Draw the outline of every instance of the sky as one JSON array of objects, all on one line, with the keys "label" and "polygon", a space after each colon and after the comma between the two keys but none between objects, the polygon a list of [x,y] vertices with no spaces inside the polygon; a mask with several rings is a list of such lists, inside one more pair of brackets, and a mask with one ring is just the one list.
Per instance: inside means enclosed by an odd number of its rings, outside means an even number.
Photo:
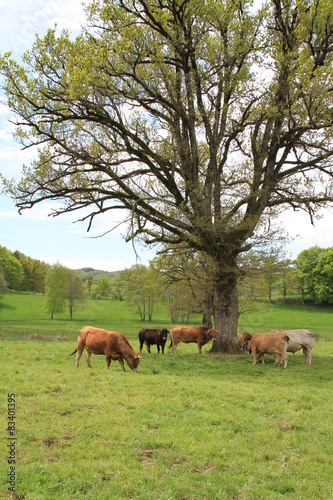
[{"label": "sky", "polygon": [[[99,217],[88,234],[86,222],[75,222],[74,218],[68,214],[56,218],[48,216],[51,206],[47,203],[41,204],[19,215],[12,198],[0,194],[0,244],[12,251],[18,250],[28,256],[52,264],[58,263],[73,269],[88,267],[100,270],[111,271],[123,270],[137,263],[146,264],[154,257],[155,252],[136,244],[134,249],[131,242],[126,243],[124,239],[126,228],[122,225],[116,230],[101,237],[111,226],[110,216]],[[80,26],[85,24],[85,15],[81,0],[14,0],[8,1],[0,0],[0,53],[11,51],[13,58],[20,62],[23,52],[31,47],[37,33],[42,37],[48,28],[53,28],[56,23],[59,30],[66,28],[75,35],[80,32]],[[308,215],[304,213],[285,212],[281,220],[286,231],[291,235],[297,237],[286,249],[288,255],[294,259],[301,251],[315,245],[325,248],[333,246],[333,209],[322,211],[322,218],[312,226]],[[12,138],[13,128],[9,121],[10,114],[5,105],[5,96],[0,90],[0,172],[8,178],[18,177],[23,164],[29,164],[33,157],[33,151],[22,151],[19,144]],[[117,220],[117,213],[112,219]]]}]

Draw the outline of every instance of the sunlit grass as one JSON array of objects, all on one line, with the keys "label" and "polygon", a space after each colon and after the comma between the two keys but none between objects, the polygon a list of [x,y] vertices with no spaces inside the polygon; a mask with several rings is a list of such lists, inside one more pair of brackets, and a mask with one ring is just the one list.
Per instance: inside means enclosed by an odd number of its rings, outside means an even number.
[{"label": "sunlit grass", "polygon": [[[331,337],[333,330],[332,312],[329,308],[289,307],[279,304],[260,304],[248,314],[242,330],[266,331],[273,325],[279,327],[311,327],[317,337],[311,366],[304,365],[302,352],[289,356],[288,369],[274,367],[272,356],[267,356],[266,365],[252,366],[253,358],[245,354],[231,355],[209,354],[210,345],[203,346],[203,355],[197,355],[197,345],[180,344],[174,357],[168,348],[163,356],[153,346],[151,356],[144,350],[138,373],[128,370],[123,374],[118,362],[112,362],[108,372],[104,356],[91,356],[92,369],[88,369],[83,356],[79,368],[75,369],[75,356],[68,356],[76,346],[77,333],[85,323],[121,331],[127,335],[136,351],[139,345],[137,334],[142,325],[132,308],[120,301],[87,301],[84,309],[77,311],[72,323],[64,317],[51,321],[42,309],[43,297],[24,294],[8,294],[0,302],[0,332],[6,328],[5,339],[0,339],[0,406],[3,419],[0,461],[3,494],[7,496],[7,393],[15,393],[17,401],[16,412],[17,459],[16,470],[17,498],[34,499],[110,498],[114,499],[165,500],[257,499],[304,498],[327,499],[333,497],[331,470],[333,453],[332,420],[333,342],[324,342],[325,329]],[[166,311],[160,307],[151,326],[170,326]],[[17,334],[20,330],[47,332],[44,340],[25,339],[25,333]],[[54,341],[63,330],[70,341]],[[47,335],[50,329],[52,333],[51,341]]]},{"label": "sunlit grass", "polygon": [[[252,366],[252,358],[246,355],[228,356],[205,353],[199,357],[194,346],[186,346],[174,356],[168,350],[164,356],[144,353],[138,374],[127,370],[124,374],[117,362],[112,362],[108,372],[103,356],[92,356],[92,370],[88,369],[84,359],[78,369],[74,367],[75,359],[68,356],[70,343],[51,343],[47,341],[0,342],[1,368],[1,411],[6,415],[6,392],[15,392],[17,399],[17,490],[27,498],[135,498],[140,499],[283,498],[301,498],[306,484],[307,498],[330,498],[333,493],[331,476],[332,438],[332,366],[333,344],[320,341],[315,345],[312,366],[304,366],[301,353],[291,356],[287,370],[277,368],[269,356],[266,365]],[[1,475],[5,478],[8,465],[4,458],[1,463]],[[6,457],[6,449],[0,456]]]}]

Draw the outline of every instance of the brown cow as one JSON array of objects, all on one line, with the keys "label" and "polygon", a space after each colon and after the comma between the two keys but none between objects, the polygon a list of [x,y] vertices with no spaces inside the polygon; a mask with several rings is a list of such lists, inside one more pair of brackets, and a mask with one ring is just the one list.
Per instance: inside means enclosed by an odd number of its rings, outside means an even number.
[{"label": "brown cow", "polygon": [[248,332],[244,332],[237,334],[237,335],[240,347],[243,352],[247,352],[247,346],[248,342],[252,339],[252,335]]},{"label": "brown cow", "polygon": [[284,368],[287,368],[288,359],[287,352],[286,354],[289,338],[286,334],[282,333],[268,333],[266,334],[254,334],[251,339],[248,343],[248,352],[253,352],[254,360],[253,365],[256,365],[257,357],[261,356],[262,364],[265,364],[264,358],[264,354],[271,354],[281,356],[280,366],[284,360]]},{"label": "brown cow", "polygon": [[[303,349],[304,359],[304,363],[310,366],[312,359],[312,349],[315,343],[315,339],[313,335],[311,330],[303,329],[296,329],[292,330],[271,330],[270,333],[283,333],[287,335],[290,340],[288,344],[287,351],[288,352],[294,353],[302,349]],[[279,358],[276,356],[276,364]]]},{"label": "brown cow", "polygon": [[140,352],[142,352],[143,344],[146,344],[147,350],[150,354],[150,345],[157,345],[158,355],[160,352],[160,346],[162,350],[162,354],[164,354],[164,349],[167,338],[168,331],[166,328],[158,329],[154,329],[142,328],[139,333],[138,336],[140,344]]},{"label": "brown cow", "polygon": [[118,360],[124,372],[125,371],[124,360],[125,359],[130,369],[134,371],[138,371],[138,366],[141,356],[135,353],[133,349],[124,335],[120,333],[112,331],[108,331],[90,326],[84,326],[79,333],[77,348],[70,354],[72,355],[76,353],[76,367],[78,367],[81,356],[84,349],[87,351],[86,356],[88,367],[91,368],[90,360],[91,354],[104,354],[106,357],[107,368],[109,369],[111,360]]},{"label": "brown cow", "polygon": [[170,331],[171,343],[169,347],[173,346],[172,347],[172,351],[175,356],[178,343],[182,342],[187,343],[198,343],[198,352],[200,355],[202,346],[211,340],[214,340],[217,333],[215,329],[201,326],[173,326]]}]

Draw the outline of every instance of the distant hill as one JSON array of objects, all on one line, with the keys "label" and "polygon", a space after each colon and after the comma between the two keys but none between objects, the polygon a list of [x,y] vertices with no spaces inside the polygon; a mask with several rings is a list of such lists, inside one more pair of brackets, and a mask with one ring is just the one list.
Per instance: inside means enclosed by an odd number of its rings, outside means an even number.
[{"label": "distant hill", "polygon": [[119,271],[109,272],[101,270],[96,270],[92,268],[88,267],[80,269],[75,270],[75,271],[81,278],[84,283],[87,279],[89,275],[93,275],[94,280],[92,281],[96,282],[101,278],[105,278],[112,282],[116,281],[121,271]]}]

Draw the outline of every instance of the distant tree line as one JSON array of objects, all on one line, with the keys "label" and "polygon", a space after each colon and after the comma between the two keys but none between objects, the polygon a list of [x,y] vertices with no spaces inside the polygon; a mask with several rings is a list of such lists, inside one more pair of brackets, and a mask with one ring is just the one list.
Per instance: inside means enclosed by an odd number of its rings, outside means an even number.
[{"label": "distant tree line", "polygon": [[[4,293],[7,289],[45,293],[45,309],[51,316],[64,311],[67,306],[71,320],[74,311],[86,297],[103,300],[110,298],[129,301],[135,307],[142,321],[152,321],[156,305],[163,302],[168,307],[171,322],[189,322],[192,314],[202,314],[204,324],[210,326],[212,322],[212,311],[214,283],[214,267],[212,262],[207,262],[207,257],[195,252],[167,249],[150,262],[149,266],[136,265],[117,273],[106,273],[90,269],[74,271],[58,264],[52,266],[26,256],[18,251],[13,253],[0,245],[0,293]],[[238,289],[239,299],[239,316],[251,300],[266,297],[271,301],[277,296],[286,302],[288,296],[298,296],[303,303],[307,300],[319,304],[333,304],[333,247],[324,249],[315,246],[301,252],[295,260],[287,259],[280,248],[273,247],[260,252],[250,252],[239,261]]]},{"label": "distant tree line", "polygon": [[18,251],[13,252],[2,246],[0,246],[0,283],[1,281],[0,289],[2,293],[8,288],[13,290],[44,293],[45,287],[45,278],[47,269],[49,266],[45,263],[29,257]]},{"label": "distant tree line", "polygon": [[[196,253],[180,252],[164,252],[152,261],[149,266],[137,265],[121,272],[114,288],[114,295],[126,299],[136,307],[142,321],[152,320],[154,306],[158,300],[168,305],[170,318],[173,323],[179,322],[188,323],[192,314],[202,314],[203,324],[210,326],[212,322],[212,312],[214,281],[213,264],[207,262],[206,257]],[[239,315],[255,300],[259,300],[263,297],[272,302],[274,296],[286,302],[288,296],[303,301],[311,301],[317,304],[333,304],[333,248],[322,249],[318,247],[313,247],[300,253],[296,260],[287,259],[280,248],[272,248],[256,253],[249,252],[239,263],[238,289],[239,299]]]}]

